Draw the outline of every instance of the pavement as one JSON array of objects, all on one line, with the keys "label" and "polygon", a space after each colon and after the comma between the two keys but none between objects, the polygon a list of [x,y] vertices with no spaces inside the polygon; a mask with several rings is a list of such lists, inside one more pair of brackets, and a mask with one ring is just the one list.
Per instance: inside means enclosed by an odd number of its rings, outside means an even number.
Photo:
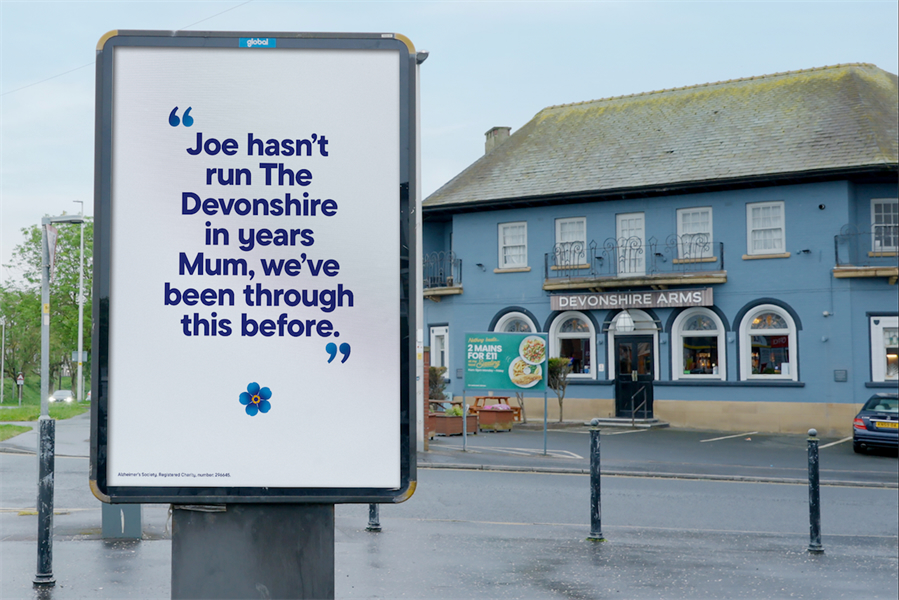
[{"label": "pavement", "polygon": [[[856,455],[847,439],[820,439],[821,484],[839,501],[831,511],[865,512],[865,506],[876,506],[882,522],[862,531],[847,531],[828,540],[828,559],[806,553],[808,521],[790,533],[788,525],[755,528],[751,519],[737,526],[725,510],[710,509],[708,526],[701,518],[686,528],[666,527],[638,515],[615,531],[616,542],[600,550],[583,541],[590,517],[571,516],[547,518],[555,494],[570,494],[581,503],[588,488],[590,428],[575,423],[548,431],[532,424],[510,431],[433,439],[418,455],[419,489],[411,501],[382,511],[386,534],[365,533],[366,506],[342,505],[336,509],[337,597],[488,598],[643,598],[896,597],[899,556],[897,503],[899,480],[896,452]],[[36,422],[22,424],[35,429],[0,444],[0,598],[165,598],[170,596],[171,538],[168,505],[142,506],[143,540],[103,540],[100,528],[100,503],[88,491],[89,414],[57,422],[54,564],[57,586],[47,591],[34,591],[31,584],[36,562]],[[794,512],[807,498],[807,437],[798,435],[609,427],[600,430],[603,492],[608,488],[631,504],[660,493],[660,505],[683,496],[730,503],[760,493],[754,519],[758,520],[790,490]],[[498,501],[506,510],[492,515]],[[534,505],[549,507],[531,515]],[[542,493],[551,499],[535,501]]]}]

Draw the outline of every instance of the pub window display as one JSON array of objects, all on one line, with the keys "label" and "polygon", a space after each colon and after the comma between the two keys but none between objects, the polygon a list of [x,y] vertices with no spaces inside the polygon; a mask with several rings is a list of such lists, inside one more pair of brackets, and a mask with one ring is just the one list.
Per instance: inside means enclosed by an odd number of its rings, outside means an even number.
[{"label": "pub window display", "polygon": [[797,380],[796,373],[796,339],[795,326],[790,316],[777,307],[770,305],[764,305],[748,312],[741,325],[741,332],[744,342],[742,346],[744,355],[743,370],[744,378],[773,378]]},{"label": "pub window display", "polygon": [[676,318],[673,328],[674,338],[673,356],[680,357],[681,363],[675,367],[674,379],[722,379],[726,378],[724,326],[719,317],[710,309],[697,307],[686,310]]},{"label": "pub window display", "polygon": [[589,377],[593,375],[592,340],[596,337],[589,319],[581,313],[575,312],[567,312],[556,318],[551,328],[552,335],[551,344],[552,356],[569,358],[571,366],[571,375],[575,377]]}]

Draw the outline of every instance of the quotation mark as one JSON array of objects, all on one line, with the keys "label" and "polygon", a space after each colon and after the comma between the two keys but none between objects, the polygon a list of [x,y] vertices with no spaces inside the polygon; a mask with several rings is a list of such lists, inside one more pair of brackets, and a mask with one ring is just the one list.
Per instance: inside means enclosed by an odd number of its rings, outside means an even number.
[{"label": "quotation mark", "polygon": [[184,127],[189,127],[193,125],[194,121],[193,117],[190,116],[190,112],[193,107],[188,107],[184,113],[183,118],[179,118],[177,114],[178,107],[176,106],[171,112],[168,119],[169,123],[172,127],[176,127],[183,122]]},{"label": "quotation mark", "polygon": [[[328,363],[331,363],[336,357],[338,350],[338,346],[333,342],[327,344],[325,349],[329,356]],[[349,357],[351,352],[351,345],[345,342],[340,344],[339,349],[340,353],[344,355],[340,363],[345,363]]]}]

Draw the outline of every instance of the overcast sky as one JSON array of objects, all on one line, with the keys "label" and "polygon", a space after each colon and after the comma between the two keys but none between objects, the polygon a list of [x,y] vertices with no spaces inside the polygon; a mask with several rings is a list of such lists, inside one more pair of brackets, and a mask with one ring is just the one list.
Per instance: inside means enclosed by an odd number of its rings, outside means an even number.
[{"label": "overcast sky", "polygon": [[[98,38],[113,29],[268,31],[397,32],[410,37],[417,49],[431,52],[421,71],[423,193],[425,197],[479,157],[484,152],[484,132],[496,125],[512,126],[514,132],[546,106],[849,62],[868,62],[897,74],[899,4],[894,0],[878,2],[454,2],[450,1],[364,2],[279,2],[255,0],[248,2],[54,2],[1,0],[0,9],[0,262],[7,263],[23,227],[38,223],[43,215],[78,212],[77,199],[85,202],[85,214],[93,214],[93,162],[94,58]],[[3,269],[0,277],[16,276]]]}]

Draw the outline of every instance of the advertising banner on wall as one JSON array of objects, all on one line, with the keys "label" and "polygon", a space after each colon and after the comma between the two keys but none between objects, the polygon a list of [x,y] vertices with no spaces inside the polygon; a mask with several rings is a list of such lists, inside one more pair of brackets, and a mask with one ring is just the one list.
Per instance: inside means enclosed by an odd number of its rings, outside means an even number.
[{"label": "advertising banner on wall", "polygon": [[415,255],[411,190],[415,190],[415,52],[410,42],[393,34],[273,34],[170,32],[114,32],[100,41],[97,64],[97,123],[95,347],[103,351],[93,373],[94,407],[92,482],[100,499],[124,502],[274,501],[359,502],[408,497],[414,481],[414,401],[413,338]]},{"label": "advertising banner on wall", "polygon": [[525,334],[488,332],[486,333],[466,333],[465,338],[466,350],[465,387],[469,389],[481,389],[521,391],[525,390],[544,391],[546,386],[548,364],[547,360],[548,348],[546,333]]}]

